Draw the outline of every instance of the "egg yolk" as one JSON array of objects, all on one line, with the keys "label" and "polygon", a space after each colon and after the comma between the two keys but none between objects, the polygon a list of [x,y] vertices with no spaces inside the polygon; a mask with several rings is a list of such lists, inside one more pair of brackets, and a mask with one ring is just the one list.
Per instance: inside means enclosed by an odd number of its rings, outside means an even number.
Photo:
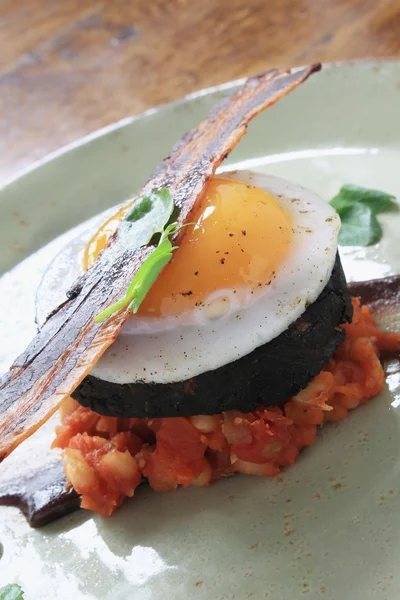
[{"label": "egg yolk", "polygon": [[83,260],[83,267],[85,271],[94,264],[100,253],[106,246],[110,237],[114,233],[132,205],[131,203],[121,208],[107,220],[103,224],[91,239],[84,249]]},{"label": "egg yolk", "polygon": [[[187,227],[179,247],[174,252],[171,260],[159,276],[142,303],[137,314],[143,317],[168,317],[181,315],[198,307],[210,305],[209,299],[218,296],[218,302],[230,301],[224,292],[231,297],[236,294],[239,302],[243,302],[243,298],[256,293],[271,282],[288,253],[292,238],[292,220],[288,213],[270,193],[261,188],[222,177],[212,177],[206,188],[203,200],[192,218],[195,224]],[[103,225],[89,243],[85,252],[84,265],[87,269],[94,262],[129,207],[124,207]]]}]

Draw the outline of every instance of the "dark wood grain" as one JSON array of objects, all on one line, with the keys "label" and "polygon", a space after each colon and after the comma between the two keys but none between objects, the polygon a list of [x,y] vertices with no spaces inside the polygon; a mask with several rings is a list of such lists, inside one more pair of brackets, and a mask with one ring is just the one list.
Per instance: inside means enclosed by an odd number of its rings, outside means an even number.
[{"label": "dark wood grain", "polygon": [[162,0],[116,0],[110,1],[78,0],[0,0],[0,181],[53,150],[87,133],[121,118],[201,88],[277,66],[289,66],[311,62],[400,55],[400,2],[392,0]]}]

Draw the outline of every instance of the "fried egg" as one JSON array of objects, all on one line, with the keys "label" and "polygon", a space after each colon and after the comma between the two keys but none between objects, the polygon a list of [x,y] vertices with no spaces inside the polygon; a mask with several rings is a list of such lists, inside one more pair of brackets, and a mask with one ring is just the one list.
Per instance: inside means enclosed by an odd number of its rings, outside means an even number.
[{"label": "fried egg", "polygon": [[[213,178],[207,185],[204,196],[169,264],[163,270],[135,315],[128,320],[117,339],[90,373],[100,379],[119,384],[139,382],[148,383],[168,383],[185,380],[237,360],[272,340],[288,328],[320,294],[329,280],[335,260],[340,219],[328,204],[311,191],[279,178],[249,171],[233,171]],[[97,221],[60,253],[46,271],[37,294],[37,312],[39,324],[50,310],[49,299],[60,301],[73,280],[92,265],[131,205],[126,205],[113,210],[100,227]]]}]

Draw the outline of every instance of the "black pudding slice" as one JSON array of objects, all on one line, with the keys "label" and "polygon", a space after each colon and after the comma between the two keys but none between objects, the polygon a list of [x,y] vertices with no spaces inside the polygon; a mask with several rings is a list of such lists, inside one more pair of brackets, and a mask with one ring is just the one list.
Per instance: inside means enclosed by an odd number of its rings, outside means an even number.
[{"label": "black pudding slice", "polygon": [[308,307],[300,318],[275,339],[257,348],[249,354],[231,363],[184,381],[165,384],[150,384],[146,383],[118,384],[104,381],[89,374],[74,392],[73,397],[82,405],[98,413],[109,416],[150,418],[214,414],[236,409],[245,412],[250,412],[260,405],[275,405],[283,402],[300,391],[317,375],[345,338],[345,333],[339,324],[351,321],[353,310],[339,256],[337,255],[331,277],[317,300]]}]

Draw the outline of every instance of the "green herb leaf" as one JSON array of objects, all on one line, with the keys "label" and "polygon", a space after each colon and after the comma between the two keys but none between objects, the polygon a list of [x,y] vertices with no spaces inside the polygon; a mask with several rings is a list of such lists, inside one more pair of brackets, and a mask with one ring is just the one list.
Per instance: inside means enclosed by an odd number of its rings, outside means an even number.
[{"label": "green herb leaf", "polygon": [[10,584],[0,589],[0,600],[24,600],[24,595],[22,589],[19,585],[15,584]]},{"label": "green herb leaf", "polygon": [[377,243],[382,238],[382,229],[371,209],[367,206],[362,204],[354,204],[346,207],[342,209],[341,216],[342,223],[338,239],[339,244],[343,246],[355,245],[356,246],[366,246]]},{"label": "green herb leaf", "polygon": [[129,309],[134,313],[136,313],[148,292],[158,277],[161,271],[168,263],[171,260],[173,247],[170,241],[167,238],[148,258],[139,270],[134,280],[135,282],[134,296],[129,305]]},{"label": "green herb leaf", "polygon": [[382,230],[375,214],[399,208],[393,196],[385,192],[348,184],[343,186],[335,197],[329,202],[341,217],[341,228],[338,240],[340,245],[353,245],[366,246],[377,243],[382,238]]},{"label": "green herb leaf", "polygon": [[342,187],[337,195],[331,201],[331,205],[340,213],[341,208],[345,207],[349,204],[360,203],[364,204],[370,207],[375,214],[397,208],[394,196],[385,192],[380,191],[350,184],[342,186]]},{"label": "green herb leaf", "polygon": [[153,202],[149,196],[144,197],[139,199],[135,202],[131,212],[125,217],[125,220],[135,222],[141,219],[150,212],[153,206]]},{"label": "green herb leaf", "polygon": [[168,189],[164,188],[143,197],[136,201],[131,211],[119,227],[119,243],[131,249],[135,249],[148,245],[155,234],[160,234],[158,246],[147,258],[128,287],[125,295],[112,305],[107,308],[94,318],[96,323],[101,322],[119,310],[129,305],[132,312],[136,313],[141,303],[163,268],[171,260],[174,248],[168,238],[176,233],[180,229],[175,222],[168,225],[175,208],[172,197]]},{"label": "green herb leaf", "polygon": [[174,207],[173,199],[168,189],[164,188],[159,190],[141,198],[135,202],[131,212],[126,216],[120,227],[120,242],[130,248],[138,248],[147,245],[156,233],[162,233],[172,214]]},{"label": "green herb leaf", "polygon": [[124,296],[115,303],[107,308],[95,317],[95,322],[100,323],[119,310],[127,306],[134,313],[136,313],[148,292],[156,280],[162,270],[172,258],[172,253],[178,246],[172,246],[169,238],[177,233],[181,229],[190,224],[185,224],[180,226],[176,223],[172,223],[162,232],[159,244],[143,263],[132,280]]}]

